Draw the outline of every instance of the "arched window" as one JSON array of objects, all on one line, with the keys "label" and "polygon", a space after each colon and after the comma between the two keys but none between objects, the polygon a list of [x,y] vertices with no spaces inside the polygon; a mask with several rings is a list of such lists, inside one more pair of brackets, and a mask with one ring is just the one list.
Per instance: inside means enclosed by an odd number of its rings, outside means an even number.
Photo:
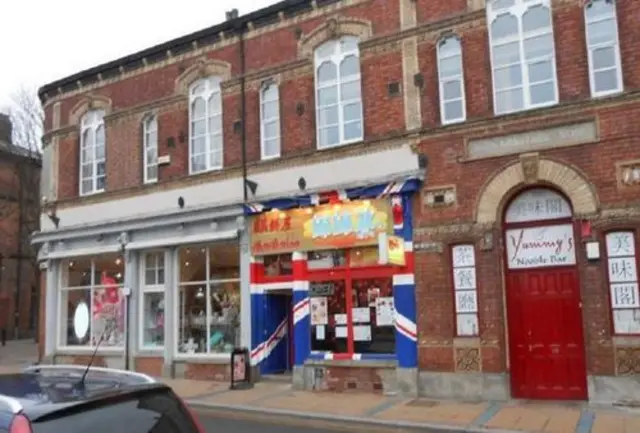
[{"label": "arched window", "polygon": [[157,118],[154,116],[149,116],[143,121],[144,163],[144,183],[150,183],[157,182],[158,178],[158,135]]},{"label": "arched window", "polygon": [[448,36],[439,41],[437,47],[438,66],[441,124],[446,124],[464,121],[466,116],[464,80],[462,53],[462,48],[460,40],[457,36]]},{"label": "arched window", "polygon": [[347,36],[340,39],[326,42],[317,48],[314,55],[315,65],[317,144],[320,149],[361,141],[363,137],[363,114],[361,92],[361,79],[358,41],[357,37]]},{"label": "arched window", "polygon": [[552,105],[558,102],[557,76],[555,61],[555,51],[551,7],[551,0],[489,0],[487,4],[487,21],[489,25],[489,37],[491,56],[495,114],[502,114]]},{"label": "arched window", "polygon": [[591,95],[595,97],[608,95],[614,93],[621,92],[623,88],[622,70],[619,44],[618,27],[615,0],[593,0],[586,3],[584,8],[585,14],[585,23],[589,68]]},{"label": "arched window", "polygon": [[281,147],[280,126],[279,93],[278,86],[272,82],[268,82],[263,85],[260,94],[260,115],[261,125],[260,129],[261,135],[261,155],[262,159],[276,158],[280,156]]},{"label": "arched window", "polygon": [[197,81],[190,86],[189,96],[190,140],[190,174],[198,173],[222,168],[223,163],[222,104],[220,82],[220,77],[209,77]]},{"label": "arched window", "polygon": [[81,138],[80,161],[80,195],[88,195],[105,191],[106,174],[105,169],[106,158],[105,151],[105,131],[104,118],[105,112],[102,110],[94,110],[86,113],[81,119]]}]

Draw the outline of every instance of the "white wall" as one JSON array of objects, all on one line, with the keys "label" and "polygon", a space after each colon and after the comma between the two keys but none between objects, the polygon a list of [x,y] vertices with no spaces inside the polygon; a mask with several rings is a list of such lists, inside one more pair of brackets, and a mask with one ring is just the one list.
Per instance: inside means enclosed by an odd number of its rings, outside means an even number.
[{"label": "white wall", "polygon": [[[390,180],[395,176],[401,176],[418,169],[418,159],[407,144],[399,148],[363,154],[348,158],[249,175],[249,179],[258,183],[257,194],[249,200],[258,201],[270,198],[284,197],[301,194],[298,185],[298,178],[305,177],[308,193]],[[59,210],[57,214],[60,219],[60,228],[68,228],[114,221],[119,222],[144,216],[161,215],[178,209],[178,198],[182,196],[185,201],[185,211],[192,208],[213,207],[243,202],[242,180],[241,176],[199,185],[162,191],[118,200],[63,209]],[[41,216],[41,231],[53,230],[54,226],[46,215]]]}]

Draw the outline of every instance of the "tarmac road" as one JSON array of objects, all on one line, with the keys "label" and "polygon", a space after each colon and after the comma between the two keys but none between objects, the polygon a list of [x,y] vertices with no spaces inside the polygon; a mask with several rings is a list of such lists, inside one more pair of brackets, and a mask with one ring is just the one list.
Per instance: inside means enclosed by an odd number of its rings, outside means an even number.
[{"label": "tarmac road", "polygon": [[360,427],[352,425],[342,426],[338,423],[333,423],[311,420],[288,419],[282,416],[263,416],[255,414],[248,415],[236,412],[196,409],[197,414],[207,433],[342,433],[352,432],[373,433],[448,433],[463,432],[459,430],[421,429],[404,430],[400,428],[380,427],[373,427],[367,424]]}]

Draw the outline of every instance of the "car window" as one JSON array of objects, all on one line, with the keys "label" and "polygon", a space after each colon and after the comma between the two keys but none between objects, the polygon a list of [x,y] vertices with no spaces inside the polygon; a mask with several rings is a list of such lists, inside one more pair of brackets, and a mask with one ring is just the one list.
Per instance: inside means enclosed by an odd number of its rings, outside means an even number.
[{"label": "car window", "polygon": [[171,391],[164,391],[132,396],[126,400],[122,400],[81,411],[75,411],[65,416],[55,417],[47,416],[40,421],[36,420],[32,425],[34,433],[56,433],[63,432],[88,433],[199,433],[188,411]]}]

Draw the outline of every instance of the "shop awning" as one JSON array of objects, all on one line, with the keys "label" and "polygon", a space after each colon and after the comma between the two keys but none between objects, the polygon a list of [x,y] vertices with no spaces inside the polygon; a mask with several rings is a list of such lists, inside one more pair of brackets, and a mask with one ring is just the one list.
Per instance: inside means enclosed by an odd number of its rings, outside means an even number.
[{"label": "shop awning", "polygon": [[222,240],[230,240],[238,237],[238,229],[233,230],[219,231],[194,235],[176,236],[172,237],[138,241],[133,241],[127,244],[125,248],[128,250],[138,250],[158,248],[181,245],[185,245],[210,242]]}]

